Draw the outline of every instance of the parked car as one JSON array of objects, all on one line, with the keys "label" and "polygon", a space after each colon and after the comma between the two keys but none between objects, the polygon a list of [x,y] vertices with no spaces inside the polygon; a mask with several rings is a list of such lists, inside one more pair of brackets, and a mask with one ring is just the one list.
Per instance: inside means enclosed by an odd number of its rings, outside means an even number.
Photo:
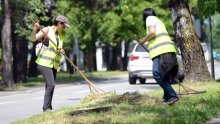
[{"label": "parked car", "polygon": [[[136,43],[132,50],[130,51],[129,56],[128,67],[129,83],[132,84],[136,84],[137,80],[139,80],[140,84],[144,84],[148,78],[151,79],[153,78],[152,71],[152,66],[153,62],[152,61],[149,57],[149,54],[143,47]],[[183,65],[182,61],[181,56],[177,54],[177,59],[179,67],[179,71],[177,75],[180,81],[182,81],[184,77]],[[146,48],[148,48],[146,43],[144,46]]]},{"label": "parked car", "polygon": [[[141,46],[136,43],[132,50],[130,54],[128,65],[129,79],[129,83],[132,84],[136,84],[136,80],[139,79],[140,84],[144,84],[146,81],[146,79],[151,77],[152,79],[152,61],[149,57],[149,53]],[[148,44],[144,45],[147,49],[147,45]]]}]

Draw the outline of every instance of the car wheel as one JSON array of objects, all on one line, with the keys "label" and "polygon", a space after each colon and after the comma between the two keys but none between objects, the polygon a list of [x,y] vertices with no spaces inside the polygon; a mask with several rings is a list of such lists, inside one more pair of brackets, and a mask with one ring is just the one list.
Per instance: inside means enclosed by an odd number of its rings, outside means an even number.
[{"label": "car wheel", "polygon": [[142,78],[139,78],[140,84],[145,84],[146,80],[147,79]]},{"label": "car wheel", "polygon": [[137,78],[135,77],[130,77],[129,75],[129,83],[132,84],[136,84],[136,82]]}]

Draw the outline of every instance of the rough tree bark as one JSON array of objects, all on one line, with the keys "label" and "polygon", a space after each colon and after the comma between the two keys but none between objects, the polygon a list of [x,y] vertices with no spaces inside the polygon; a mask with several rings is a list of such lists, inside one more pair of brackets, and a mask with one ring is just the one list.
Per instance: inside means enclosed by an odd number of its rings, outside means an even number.
[{"label": "rough tree bark", "polygon": [[202,47],[199,40],[197,35],[196,35],[192,21],[191,14],[189,10],[188,1],[189,0],[169,0],[169,6],[171,13],[172,18],[175,31],[175,39],[177,43],[180,48],[183,61],[185,78],[184,81],[188,82],[205,81],[209,81],[213,80],[213,79],[210,74],[207,67]]},{"label": "rough tree bark", "polygon": [[85,71],[90,72],[94,71],[95,70],[96,70],[95,66],[96,66],[95,60],[97,59],[94,58],[95,54],[93,51],[94,50],[86,50],[84,53],[84,63]]},{"label": "rough tree bark", "polygon": [[14,85],[13,74],[12,54],[12,50],[11,33],[11,17],[10,13],[9,4],[8,0],[1,0],[2,10],[2,17],[3,23],[1,35],[2,41],[2,45],[3,57],[2,62],[3,70],[2,74],[3,80],[2,78],[3,83],[9,87],[15,86]]}]

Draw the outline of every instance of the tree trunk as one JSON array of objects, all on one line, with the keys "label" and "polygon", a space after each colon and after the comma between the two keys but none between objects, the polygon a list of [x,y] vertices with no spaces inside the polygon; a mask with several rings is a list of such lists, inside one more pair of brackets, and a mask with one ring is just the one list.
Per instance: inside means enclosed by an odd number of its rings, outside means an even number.
[{"label": "tree trunk", "polygon": [[14,59],[13,63],[14,67],[13,65],[14,79],[15,83],[21,82],[25,82],[27,79],[26,80],[27,70],[27,63],[28,47],[28,41],[23,37],[24,38],[19,37],[15,34],[13,34],[13,48],[12,46],[13,50],[13,61]]},{"label": "tree trunk", "polygon": [[91,50],[86,50],[84,53],[84,63],[85,71],[87,72],[91,72],[95,70],[95,62],[94,58],[95,60],[94,56],[94,52]]},{"label": "tree trunk", "polygon": [[180,48],[183,61],[185,78],[184,81],[188,82],[203,81],[209,81],[213,80],[213,79],[210,74],[207,67],[202,47],[199,40],[197,35],[196,35],[192,21],[191,14],[189,10],[188,1],[186,0],[169,0],[169,6],[171,13],[174,27],[175,31],[175,39],[177,43]]},{"label": "tree trunk", "polygon": [[20,4],[23,4],[18,0],[13,0],[15,1],[10,1],[10,7],[14,9],[11,10],[11,14],[12,30],[11,34],[12,40],[12,45],[13,63],[13,72],[14,82],[16,83],[21,82],[25,82],[26,80],[27,70],[27,66],[28,48],[28,41],[24,35],[19,35],[18,31],[19,29],[17,28],[21,28],[25,29],[27,28],[23,18],[24,18],[23,16],[19,17],[17,16],[20,15],[28,15],[28,11],[25,9],[21,8]]},{"label": "tree trunk", "polygon": [[1,38],[2,36],[2,43],[3,59],[2,64],[3,68],[3,72],[2,74],[3,80],[2,80],[4,84],[5,84],[9,87],[15,86],[14,85],[13,75],[12,70],[13,72],[12,55],[11,32],[11,18],[9,6],[8,0],[1,0],[2,8],[2,18],[3,22],[2,31]]},{"label": "tree trunk", "polygon": [[105,46],[105,51],[106,55],[104,56],[106,61],[107,70],[111,70],[111,66],[110,62],[111,64],[112,54],[112,50],[109,46]]},{"label": "tree trunk", "polygon": [[112,49],[112,56],[113,54],[111,61],[111,68],[109,69],[113,70],[116,70],[117,66],[118,58],[117,50],[117,46],[114,46]]}]

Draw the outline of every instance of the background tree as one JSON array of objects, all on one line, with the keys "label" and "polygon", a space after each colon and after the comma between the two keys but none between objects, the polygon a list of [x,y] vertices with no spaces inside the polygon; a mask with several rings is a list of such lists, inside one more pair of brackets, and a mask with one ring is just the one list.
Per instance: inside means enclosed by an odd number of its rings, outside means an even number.
[{"label": "background tree", "polygon": [[[213,44],[214,44],[213,48],[217,50],[220,48],[220,44],[219,40],[220,36],[220,14],[219,16],[220,10],[220,1],[218,0],[211,0],[213,1],[207,0],[195,0],[193,1],[197,4],[196,5],[194,8],[196,8],[193,10],[197,11],[199,17],[204,20],[208,18],[209,17],[213,18],[212,19],[212,25],[213,29],[212,27],[213,37]],[[210,30],[208,26],[205,27],[207,27],[206,29],[206,33],[209,34],[210,32]],[[207,41],[209,41],[209,38],[204,39]]]},{"label": "background tree", "polygon": [[185,78],[184,80],[189,82],[200,81],[208,81],[212,80],[212,78],[208,70],[204,56],[203,50],[197,35],[196,35],[192,21],[191,14],[189,8],[188,0],[169,0],[169,5],[173,22],[174,27],[175,31],[175,38],[179,47],[180,47],[182,57],[184,66],[185,74]]},{"label": "background tree", "polygon": [[136,34],[141,38],[145,33],[145,31],[142,20],[142,13],[143,9],[150,6],[154,8],[167,25],[169,32],[173,33],[172,26],[169,11],[168,4],[161,0],[151,1],[153,0],[132,0],[134,1],[126,0],[120,0],[90,1],[77,1],[79,0],[67,1],[57,0],[57,8],[55,13],[65,14],[68,18],[71,24],[71,28],[67,29],[65,39],[65,48],[70,50],[73,45],[72,38],[73,40],[73,34],[77,35],[80,47],[80,49],[84,51],[85,59],[85,66],[93,66],[88,70],[94,70],[95,61],[95,43],[98,39],[101,44],[106,45],[105,49],[107,54],[106,56],[107,62],[107,66],[108,70],[114,69],[118,69],[122,66],[119,66],[120,61],[121,57],[121,42],[124,41],[129,42],[132,40],[127,31],[130,30]]},{"label": "background tree", "polygon": [[[44,12],[49,9],[43,7],[43,5],[40,0],[21,0],[23,1],[17,0],[9,0],[12,10],[10,10],[12,14],[11,15],[11,28],[12,28],[11,32],[10,39],[13,39],[8,43],[12,44],[12,46],[13,64],[9,66],[13,67],[13,75],[13,79],[9,79],[14,81],[14,83],[20,82],[24,82],[26,81],[28,65],[30,65],[33,71],[29,70],[30,74],[32,72],[37,72],[37,70],[35,61],[36,57],[33,49],[33,56],[31,57],[35,57],[32,62],[33,64],[28,64],[28,45],[30,47],[34,45],[36,45],[35,44],[31,42],[29,44],[30,38],[30,30],[32,30],[32,24],[30,20],[26,17],[30,16],[37,20],[37,21],[42,20],[44,20],[40,22],[44,22],[48,20],[48,17],[46,17]],[[3,51],[5,51],[5,48],[2,48]],[[38,19],[37,16],[41,16]],[[6,53],[10,53],[12,51],[10,51]],[[9,80],[8,76],[6,79]],[[31,66],[34,65],[36,66]],[[4,76],[3,79],[4,81]]]},{"label": "background tree", "polygon": [[[33,48],[32,50],[32,54],[30,64],[29,63],[28,65],[28,53],[29,55],[28,46],[33,46],[34,49],[36,43],[32,43],[30,39],[30,30],[32,30],[32,24],[30,20],[29,21],[28,16],[30,16],[36,20],[48,20],[48,19],[45,15],[44,11],[49,9],[45,8],[44,9],[43,3],[39,0],[21,0],[23,1],[17,0],[12,0],[14,1],[10,1],[10,5],[14,8],[12,11],[12,42],[13,48],[12,46],[13,52],[13,69],[14,75],[13,75],[15,83],[20,82],[25,82],[27,78],[27,74],[28,66],[29,65],[29,72],[29,76],[36,76],[37,74],[37,67],[35,61],[36,58],[35,53]],[[38,18],[36,17],[41,16]]]},{"label": "background tree", "polygon": [[197,6],[199,13],[200,17],[207,17],[213,15],[217,13],[220,13],[220,8],[219,10],[220,6],[220,1],[218,0],[196,0],[197,2]]},{"label": "background tree", "polygon": [[[13,0],[15,1],[10,1],[10,4],[13,9],[11,10],[12,30],[12,44],[13,62],[13,78],[15,83],[20,82],[24,82],[26,81],[27,69],[27,65],[28,47],[28,41],[25,35],[28,32],[23,28],[25,28],[24,17],[23,15],[27,15],[26,6],[28,2],[29,1],[23,0],[24,1]],[[18,15],[22,15],[23,16],[18,16]]]},{"label": "background tree", "polygon": [[2,17],[3,23],[1,35],[2,40],[2,51],[3,55],[2,60],[2,82],[9,87],[15,86],[14,85],[13,75],[12,53],[11,35],[11,16],[10,12],[11,12],[8,0],[1,0],[2,10]]},{"label": "background tree", "polygon": [[[108,43],[106,41],[113,37],[111,33],[107,35],[105,34],[108,32],[103,32],[106,27],[102,25],[104,25],[105,17],[104,15],[114,7],[117,2],[118,1],[112,1],[108,0],[104,1],[76,1],[78,0],[65,2],[60,0],[61,1],[57,1],[57,5],[59,6],[56,13],[61,13],[61,14],[65,13],[66,14],[71,24],[72,25],[70,29],[67,29],[66,33],[65,42],[65,49],[72,49],[67,47],[69,46],[73,46],[73,42],[72,41],[74,33],[77,37],[78,36],[80,49],[84,52],[84,62],[85,70],[87,71],[91,71],[96,70],[96,64],[95,59],[96,61],[95,55],[96,49],[95,42],[99,40],[102,42]],[[102,41],[102,37],[106,36],[104,41]],[[109,16],[111,15],[113,14],[109,14]],[[110,26],[107,28],[111,28]],[[110,6],[106,5],[109,4]],[[115,27],[114,25],[111,26]],[[61,8],[63,9],[58,9]]]}]

